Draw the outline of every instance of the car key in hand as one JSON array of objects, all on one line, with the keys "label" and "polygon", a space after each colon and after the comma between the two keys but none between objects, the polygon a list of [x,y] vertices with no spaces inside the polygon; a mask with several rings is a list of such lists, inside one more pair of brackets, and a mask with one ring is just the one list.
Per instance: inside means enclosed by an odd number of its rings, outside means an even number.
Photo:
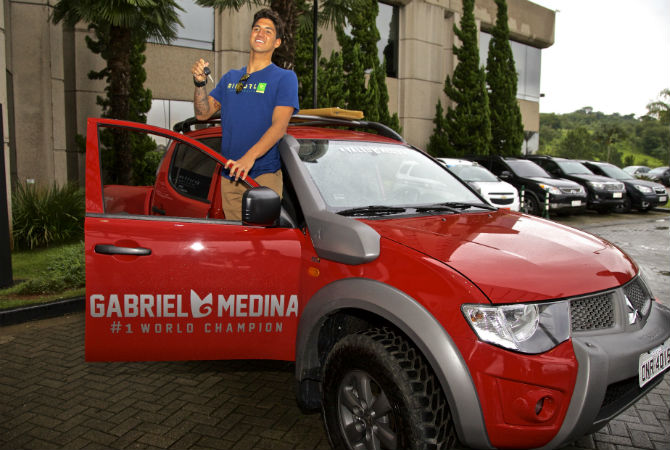
[{"label": "car key in hand", "polygon": [[214,83],[214,81],[211,75],[211,69],[210,71],[209,67],[205,67],[203,71],[206,76],[208,76],[210,80]]}]

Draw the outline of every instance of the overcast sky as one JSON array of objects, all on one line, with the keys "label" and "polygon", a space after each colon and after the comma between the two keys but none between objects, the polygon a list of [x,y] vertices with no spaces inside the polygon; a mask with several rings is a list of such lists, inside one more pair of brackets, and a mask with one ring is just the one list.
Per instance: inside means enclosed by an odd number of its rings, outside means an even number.
[{"label": "overcast sky", "polygon": [[532,0],[533,2],[557,11],[556,16],[555,43],[550,47],[542,50],[541,91],[545,96],[540,99],[540,112],[568,113],[588,105],[607,114],[613,113],[643,115],[649,102],[656,100],[661,90],[670,87],[670,0]]}]

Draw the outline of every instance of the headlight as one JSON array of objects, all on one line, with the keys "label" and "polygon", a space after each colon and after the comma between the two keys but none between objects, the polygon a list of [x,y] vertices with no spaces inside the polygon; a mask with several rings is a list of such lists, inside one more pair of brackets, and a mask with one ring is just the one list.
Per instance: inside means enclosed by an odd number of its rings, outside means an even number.
[{"label": "headlight", "polygon": [[643,193],[652,193],[653,191],[653,189],[647,186],[639,185],[634,185],[635,188],[639,191]]},{"label": "headlight", "polygon": [[540,187],[551,194],[558,195],[562,194],[561,190],[558,188],[557,187],[545,184],[539,184]]},{"label": "headlight", "polygon": [[605,190],[605,183],[601,182],[599,182],[589,181],[588,184],[597,190]]},{"label": "headlight", "polygon": [[535,354],[548,351],[569,338],[570,334],[570,325],[569,304],[565,301],[545,304],[522,304],[495,306],[468,304],[462,305],[462,312],[480,340],[502,347],[524,353]]}]

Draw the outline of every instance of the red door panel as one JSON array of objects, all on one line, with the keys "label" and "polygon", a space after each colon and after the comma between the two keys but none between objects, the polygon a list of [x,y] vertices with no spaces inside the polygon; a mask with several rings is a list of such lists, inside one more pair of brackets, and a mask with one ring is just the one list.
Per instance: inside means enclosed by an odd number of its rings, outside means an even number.
[{"label": "red door panel", "polygon": [[250,358],[293,359],[297,318],[301,302],[299,290],[302,233],[294,229],[248,227],[220,222],[200,223],[159,220],[88,217],[86,221],[86,291],[87,303],[86,326],[86,359],[91,360],[166,360]]}]

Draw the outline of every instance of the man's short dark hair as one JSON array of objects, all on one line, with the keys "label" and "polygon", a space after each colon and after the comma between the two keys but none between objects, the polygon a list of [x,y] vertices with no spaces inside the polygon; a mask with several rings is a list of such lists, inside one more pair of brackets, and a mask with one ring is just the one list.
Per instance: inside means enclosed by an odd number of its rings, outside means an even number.
[{"label": "man's short dark hair", "polygon": [[252,27],[256,24],[258,20],[263,18],[271,20],[275,26],[277,38],[284,39],[284,24],[282,20],[278,14],[274,10],[267,8],[257,11],[254,16]]}]

